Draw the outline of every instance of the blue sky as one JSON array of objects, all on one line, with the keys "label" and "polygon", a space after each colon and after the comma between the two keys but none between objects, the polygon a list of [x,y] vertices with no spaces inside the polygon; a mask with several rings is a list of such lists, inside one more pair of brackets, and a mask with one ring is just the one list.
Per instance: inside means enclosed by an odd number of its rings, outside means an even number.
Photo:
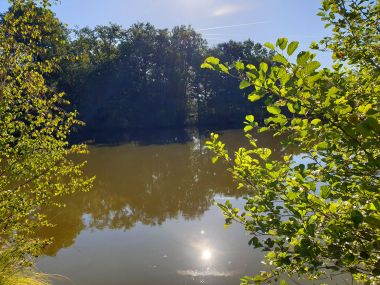
[{"label": "blue sky", "polygon": [[[301,48],[307,48],[311,41],[320,39],[327,34],[320,19],[316,14],[320,5],[320,0],[106,0],[61,0],[59,4],[53,8],[59,18],[71,27],[95,26],[112,22],[127,27],[136,22],[149,22],[160,28],[171,28],[176,25],[190,25],[201,32],[211,45],[231,39],[236,40],[244,40],[249,38],[255,41],[264,43],[268,41],[273,42],[279,37],[285,36],[292,40],[297,40],[301,42]],[[329,55],[323,55],[318,58],[325,63],[329,63]],[[7,1],[1,0],[0,9],[4,11]]]}]

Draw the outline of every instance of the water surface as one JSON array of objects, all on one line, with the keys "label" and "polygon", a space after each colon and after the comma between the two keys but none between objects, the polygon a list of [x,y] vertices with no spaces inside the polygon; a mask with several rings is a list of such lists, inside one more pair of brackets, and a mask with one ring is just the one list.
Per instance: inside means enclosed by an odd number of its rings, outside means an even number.
[{"label": "water surface", "polygon": [[[91,147],[86,173],[97,177],[94,189],[88,193],[78,193],[65,199],[66,208],[47,209],[47,214],[56,227],[42,230],[41,237],[54,237],[54,242],[45,250],[45,256],[39,261],[38,268],[45,272],[64,276],[71,280],[59,278],[54,284],[103,285],[140,285],[153,284],[157,285],[184,284],[239,284],[239,279],[245,275],[255,275],[266,268],[260,263],[264,254],[248,246],[249,237],[241,227],[235,224],[225,229],[223,215],[213,202],[224,202],[227,198],[236,206],[242,206],[244,193],[237,190],[234,183],[222,164],[213,165],[210,161],[211,155],[204,148],[206,138],[195,131],[187,131],[186,138],[173,136],[169,139],[155,141],[151,138],[147,141],[114,145],[97,145]],[[231,150],[247,143],[241,130],[223,131],[222,137]],[[278,142],[271,137],[260,136],[259,143],[275,149],[274,155],[280,157]]]}]

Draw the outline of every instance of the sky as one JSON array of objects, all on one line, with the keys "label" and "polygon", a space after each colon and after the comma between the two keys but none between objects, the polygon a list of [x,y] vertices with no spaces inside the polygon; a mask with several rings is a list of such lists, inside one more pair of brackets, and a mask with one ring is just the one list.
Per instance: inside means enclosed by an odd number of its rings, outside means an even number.
[{"label": "sky", "polygon": [[[275,42],[278,37],[286,37],[292,40],[297,40],[301,43],[300,47],[306,49],[313,40],[317,41],[328,33],[323,27],[323,23],[316,15],[320,6],[320,0],[105,0],[62,0],[53,9],[61,20],[72,28],[77,27],[104,25],[111,22],[127,27],[136,22],[149,22],[159,28],[171,28],[177,25],[189,25],[204,35],[210,45],[230,40],[245,40],[249,38],[256,42]],[[318,55],[318,59],[327,65],[330,61],[330,55]],[[0,0],[0,11],[5,11],[7,0]]]}]

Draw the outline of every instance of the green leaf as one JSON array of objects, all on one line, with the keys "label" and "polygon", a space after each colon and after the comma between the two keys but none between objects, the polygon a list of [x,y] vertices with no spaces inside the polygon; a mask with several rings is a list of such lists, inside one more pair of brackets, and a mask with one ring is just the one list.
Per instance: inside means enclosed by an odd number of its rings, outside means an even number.
[{"label": "green leaf", "polygon": [[247,115],[245,119],[247,119],[245,120],[251,123],[254,122],[254,116],[252,115]]},{"label": "green leaf", "polygon": [[267,72],[268,68],[268,67],[267,63],[263,62],[261,63],[260,64],[260,70],[262,70],[265,74]]},{"label": "green leaf", "polygon": [[317,61],[312,61],[308,63],[305,66],[305,72],[306,74],[310,74],[312,73],[322,65]]},{"label": "green leaf", "polygon": [[351,220],[353,221],[355,226],[359,226],[364,221],[364,217],[363,216],[359,210],[353,210],[351,213]]},{"label": "green leaf", "polygon": [[319,49],[319,46],[317,42],[313,41],[310,45],[310,49]]},{"label": "green leaf", "polygon": [[272,260],[276,258],[276,253],[272,251],[270,252],[266,255],[266,258]]},{"label": "green leaf", "polygon": [[376,132],[380,132],[380,125],[378,120],[372,117],[367,117],[365,121],[364,120],[363,125],[367,127],[367,128]]},{"label": "green leaf", "polygon": [[208,63],[202,63],[201,66],[202,69],[206,69],[215,70],[213,66]]},{"label": "green leaf", "polygon": [[267,111],[272,114],[275,114],[276,115],[281,113],[281,109],[277,106],[271,105],[273,106],[267,106]]},{"label": "green leaf", "polygon": [[380,228],[380,215],[375,214],[373,215],[368,216],[364,219],[365,221],[365,222],[369,224],[378,228]]},{"label": "green leaf", "polygon": [[298,47],[299,46],[299,42],[295,41],[293,41],[288,45],[287,49],[287,53],[290,57]]},{"label": "green leaf", "polygon": [[362,105],[358,107],[358,111],[364,114],[365,114],[372,108],[372,104],[365,104],[367,105]]},{"label": "green leaf", "polygon": [[275,50],[275,47],[272,43],[268,42],[267,42],[263,45],[266,47],[272,50]]},{"label": "green leaf", "polygon": [[236,62],[235,65],[236,69],[239,71],[243,71],[245,68],[244,63],[240,62]]},{"label": "green leaf", "polygon": [[248,243],[250,246],[255,246],[253,247],[257,248],[261,246],[261,244],[259,240],[255,235],[254,237],[250,239]]},{"label": "green leaf", "polygon": [[317,125],[322,121],[319,119],[313,119],[311,122],[312,125]]},{"label": "green leaf", "polygon": [[281,125],[285,125],[288,121],[287,117],[285,115],[279,114],[279,115],[272,117],[268,118],[268,122],[272,122],[277,123]]},{"label": "green leaf", "polygon": [[217,66],[220,71],[224,73],[229,74],[229,71],[228,67],[222,64],[218,64]]},{"label": "green leaf", "polygon": [[267,127],[262,127],[260,128],[259,128],[258,132],[260,133],[268,131],[270,129]]},{"label": "green leaf", "polygon": [[252,102],[254,102],[262,98],[261,97],[261,96],[257,94],[253,93],[252,93],[248,95],[248,100]]},{"label": "green leaf", "polygon": [[244,127],[244,132],[247,132],[253,129],[253,126],[252,125],[248,125]]},{"label": "green leaf", "polygon": [[268,279],[264,277],[259,275],[255,275],[252,279],[252,281],[257,282],[262,282]]},{"label": "green leaf", "polygon": [[286,38],[279,38],[276,43],[276,46],[280,47],[281,50],[284,50],[286,48],[288,41],[288,39]]},{"label": "green leaf", "polygon": [[247,64],[246,68],[250,70],[257,70],[256,66],[252,64]]},{"label": "green leaf", "polygon": [[282,86],[284,86],[288,81],[289,83],[289,81],[291,77],[286,71],[284,68],[281,68],[278,73],[278,75],[277,75],[279,79]]},{"label": "green leaf", "polygon": [[205,59],[205,62],[213,65],[218,65],[220,62],[221,61],[217,58],[213,57],[209,57]]},{"label": "green leaf", "polygon": [[379,211],[380,213],[380,201],[375,201],[375,202],[370,204],[369,207],[369,209],[375,211]]},{"label": "green leaf", "polygon": [[288,102],[290,103],[287,103],[287,106],[290,112],[292,113],[296,113],[296,112],[292,103]]},{"label": "green leaf", "polygon": [[334,86],[332,87],[328,90],[327,96],[331,97],[335,97],[335,95],[341,90]]},{"label": "green leaf", "polygon": [[255,70],[250,71],[252,72],[246,72],[246,75],[248,79],[252,82],[254,82],[259,75],[257,71]]},{"label": "green leaf", "polygon": [[280,54],[276,54],[272,59],[273,61],[281,63],[285,65],[288,65],[289,63],[287,59],[282,55]]},{"label": "green leaf", "polygon": [[330,1],[324,0],[322,2],[323,10],[327,12],[330,8],[331,6],[331,5]]},{"label": "green leaf", "polygon": [[322,197],[324,199],[328,199],[330,197],[331,191],[331,187],[326,185],[324,185],[320,187],[321,198]]},{"label": "green leaf", "polygon": [[300,52],[297,57],[297,63],[298,65],[302,65],[302,66],[306,64],[308,59],[309,59],[310,56],[308,52],[302,51],[304,52]]},{"label": "green leaf", "polygon": [[327,142],[321,142],[317,144],[316,147],[317,150],[323,150],[328,149],[329,146]]},{"label": "green leaf", "polygon": [[262,148],[260,152],[258,152],[259,156],[264,160],[267,160],[272,153],[272,151],[270,149],[266,148]]},{"label": "green leaf", "polygon": [[244,89],[252,85],[251,84],[251,83],[245,80],[242,80],[239,86],[240,89]]}]

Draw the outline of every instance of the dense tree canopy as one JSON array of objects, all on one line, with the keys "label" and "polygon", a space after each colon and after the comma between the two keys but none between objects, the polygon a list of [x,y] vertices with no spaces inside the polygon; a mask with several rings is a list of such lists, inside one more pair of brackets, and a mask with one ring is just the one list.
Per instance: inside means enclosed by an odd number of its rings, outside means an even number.
[{"label": "dense tree canopy", "polygon": [[[245,277],[243,284],[269,282],[283,273],[296,277],[315,279],[342,273],[350,273],[356,279],[368,284],[380,284],[380,110],[379,27],[380,5],[378,1],[354,0],[347,1],[335,0],[324,0],[319,14],[332,28],[332,36],[311,47],[332,51],[335,62],[331,69],[322,69],[314,54],[308,51],[299,52],[295,59],[291,57],[298,47],[298,42],[290,42],[285,38],[280,38],[275,45],[267,43],[267,47],[277,52],[272,59],[280,65],[270,68],[264,61],[258,67],[237,62],[231,67],[220,63],[219,59],[211,57],[206,60],[202,67],[220,71],[224,74],[236,74],[241,79],[240,88],[251,88],[250,101],[265,99],[267,111],[271,114],[265,121],[265,126],[258,127],[254,114],[246,116],[245,128],[251,147],[239,149],[232,158],[225,149],[224,144],[214,134],[208,146],[217,154],[215,160],[220,158],[228,162],[233,175],[240,183],[240,187],[248,189],[250,193],[243,210],[235,208],[228,202],[221,206],[228,225],[234,220],[243,224],[252,237],[249,243],[268,252],[265,258],[270,270],[254,277]],[[277,135],[286,135],[283,143],[285,152],[289,146],[296,145],[304,155],[297,157],[285,155],[282,160],[272,159],[270,148],[257,148],[255,140],[249,133],[254,128],[260,132],[275,131]]]},{"label": "dense tree canopy", "polygon": [[[150,24],[137,23],[126,29],[114,24],[106,26],[98,26],[92,29],[87,27],[72,31],[67,39],[69,43],[65,56],[67,60],[61,63],[61,72],[55,74],[55,85],[66,92],[73,104],[73,108],[78,110],[82,120],[86,122],[88,131],[98,131],[127,129],[166,128],[170,127],[180,128],[190,125],[218,125],[222,127],[238,125],[243,121],[245,112],[252,111],[252,106],[235,87],[237,83],[229,78],[221,78],[203,71],[200,66],[206,56],[214,53],[226,60],[241,60],[257,63],[263,60],[269,63],[273,54],[261,45],[250,40],[243,42],[232,41],[209,48],[202,36],[190,27],[178,26],[171,29],[158,29]],[[228,105],[228,109],[220,107]]]}]

